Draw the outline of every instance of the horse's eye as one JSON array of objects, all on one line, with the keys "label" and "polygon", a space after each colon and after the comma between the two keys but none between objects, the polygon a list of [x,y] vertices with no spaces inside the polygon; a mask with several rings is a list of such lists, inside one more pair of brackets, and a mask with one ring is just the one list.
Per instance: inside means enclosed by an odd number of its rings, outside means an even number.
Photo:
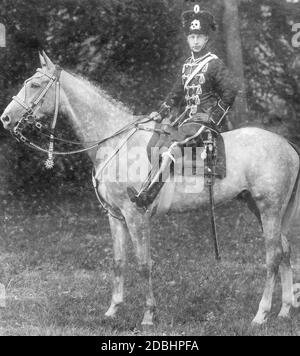
[{"label": "horse's eye", "polygon": [[32,81],[30,84],[30,85],[32,88],[36,88],[40,87],[40,84],[38,82]]}]

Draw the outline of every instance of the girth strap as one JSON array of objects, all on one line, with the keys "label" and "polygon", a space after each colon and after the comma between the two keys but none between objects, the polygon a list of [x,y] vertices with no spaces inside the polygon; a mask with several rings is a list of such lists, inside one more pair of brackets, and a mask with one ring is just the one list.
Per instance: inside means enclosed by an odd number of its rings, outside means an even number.
[{"label": "girth strap", "polygon": [[99,183],[99,182],[95,175],[96,173],[94,168],[93,167],[92,174],[92,179],[93,185],[95,192],[96,196],[98,200],[105,212],[105,213],[109,214],[113,217],[123,222],[125,222],[124,216],[122,214],[120,210],[115,208],[104,199],[100,194],[98,189]]}]

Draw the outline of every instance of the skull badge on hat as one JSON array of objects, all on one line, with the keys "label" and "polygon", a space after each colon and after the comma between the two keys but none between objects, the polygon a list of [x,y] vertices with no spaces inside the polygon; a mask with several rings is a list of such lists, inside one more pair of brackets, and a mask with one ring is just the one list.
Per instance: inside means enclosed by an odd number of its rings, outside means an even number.
[{"label": "skull badge on hat", "polygon": [[199,5],[194,5],[194,9],[183,12],[182,17],[182,24],[184,32],[188,36],[189,34],[196,33],[200,34],[209,35],[211,32],[216,30],[216,25],[214,17],[211,13],[205,10],[201,10]]}]

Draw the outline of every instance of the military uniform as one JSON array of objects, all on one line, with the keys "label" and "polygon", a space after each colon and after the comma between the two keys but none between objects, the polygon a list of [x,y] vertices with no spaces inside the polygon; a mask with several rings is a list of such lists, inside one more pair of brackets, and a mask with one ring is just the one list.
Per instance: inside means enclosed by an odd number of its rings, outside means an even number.
[{"label": "military uniform", "polygon": [[[184,62],[182,69],[182,74],[177,80],[172,90],[163,104],[159,111],[163,119],[167,116],[175,109],[179,112],[185,111],[184,119],[180,123],[197,120],[197,117],[202,119],[206,116],[197,114],[207,114],[208,120],[212,122],[220,127],[224,123],[223,119],[225,114],[232,105],[236,96],[238,89],[237,84],[232,75],[220,59],[212,53],[209,52],[199,58],[195,59],[193,55]],[[203,66],[193,77],[192,74],[199,66]]]},{"label": "military uniform", "polygon": [[[172,150],[176,145],[188,144],[198,137],[202,131],[204,121],[208,126],[221,127],[224,122],[225,116],[232,105],[238,90],[237,84],[233,77],[220,59],[215,55],[202,49],[200,52],[194,53],[184,62],[181,73],[166,100],[162,105],[159,111],[161,119],[170,116],[176,119],[173,125],[178,127],[178,131],[182,131],[186,135],[183,141],[173,143],[167,153],[162,159],[161,165],[157,173],[144,183],[142,189],[138,193],[133,186],[127,189],[130,200],[141,207],[146,207],[153,202],[164,183],[161,179],[165,169],[172,163]],[[210,32],[216,29],[214,18],[208,11],[200,11],[199,5],[195,5],[193,11],[187,11],[182,14],[182,23],[184,31],[186,35],[194,34],[209,36]],[[177,112],[182,113],[177,119],[172,113],[175,108]],[[188,130],[183,130],[188,126]]]}]

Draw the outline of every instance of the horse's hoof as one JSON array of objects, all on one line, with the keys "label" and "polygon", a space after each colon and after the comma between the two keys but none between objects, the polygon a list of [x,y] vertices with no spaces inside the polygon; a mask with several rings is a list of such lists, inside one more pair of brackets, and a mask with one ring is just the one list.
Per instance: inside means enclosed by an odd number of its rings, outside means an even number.
[{"label": "horse's hoof", "polygon": [[300,283],[297,283],[293,285],[293,289],[294,297],[293,307],[296,308],[300,307]]},{"label": "horse's hoof", "polygon": [[254,329],[255,328],[263,326],[265,323],[266,325],[267,319],[268,318],[258,318],[256,317],[252,320],[251,325]]},{"label": "horse's hoof", "polygon": [[108,316],[104,315],[103,319],[101,320],[101,324],[105,326],[106,326],[110,325],[116,321],[116,317],[114,316]]},{"label": "horse's hoof", "polygon": [[116,318],[116,314],[109,314],[105,313],[103,317],[104,320],[115,320]]},{"label": "horse's hoof", "polygon": [[109,308],[104,315],[105,318],[108,318],[115,319],[120,313],[123,309],[124,305],[123,303],[118,303],[120,304],[112,304]]},{"label": "horse's hoof", "polygon": [[266,322],[259,323],[255,321],[252,321],[251,324],[251,328],[254,329],[258,329],[264,327],[262,326],[266,324]]},{"label": "horse's hoof", "polygon": [[294,299],[288,303],[287,302],[283,302],[279,313],[277,317],[284,321],[286,320],[287,321],[291,319],[292,314],[291,314],[293,306]]},{"label": "horse's hoof", "polygon": [[154,328],[154,324],[153,323],[151,324],[152,323],[145,324],[147,323],[142,324],[144,323],[141,323],[142,332],[145,333],[153,332]]},{"label": "horse's hoof", "polygon": [[290,322],[292,318],[290,313],[279,313],[278,315],[278,319],[283,322]]},{"label": "horse's hoof", "polygon": [[154,326],[153,320],[155,315],[154,310],[155,309],[154,307],[145,311],[143,319],[141,323],[141,326],[146,328],[150,328]]}]

